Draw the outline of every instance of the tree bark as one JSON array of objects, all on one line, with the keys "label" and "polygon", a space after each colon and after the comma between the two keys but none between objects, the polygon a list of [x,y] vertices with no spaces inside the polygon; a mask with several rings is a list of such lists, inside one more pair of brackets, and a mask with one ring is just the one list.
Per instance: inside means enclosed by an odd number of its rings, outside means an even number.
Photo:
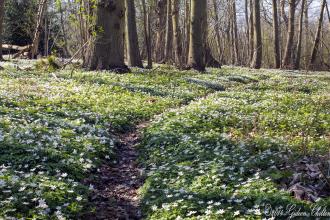
[{"label": "tree bark", "polygon": [[249,6],[250,10],[249,17],[249,30],[250,34],[249,43],[250,52],[249,54],[249,58],[248,62],[250,62],[251,63],[253,58],[254,50],[254,30],[253,13],[253,0],[249,0]]},{"label": "tree bark", "polygon": [[63,35],[64,45],[63,44],[64,48],[65,57],[70,57],[70,52],[68,48],[68,38],[67,33],[65,29],[64,18],[63,14],[64,12],[62,7],[62,3],[60,0],[59,4],[60,18],[61,26],[61,30]]},{"label": "tree bark", "polygon": [[164,49],[165,41],[165,36],[166,30],[164,30],[164,28],[166,25],[166,4],[167,0],[157,0],[156,7],[156,13],[157,17],[156,26],[156,43],[155,48],[156,46],[155,52],[155,56],[156,62],[160,62],[163,61],[164,57],[164,53],[165,53]]},{"label": "tree bark", "polygon": [[36,27],[34,32],[32,44],[31,49],[29,56],[33,60],[36,56],[38,52],[39,43],[40,39],[40,35],[42,30],[43,21],[44,17],[44,14],[46,10],[47,0],[40,0],[38,6],[37,20]]},{"label": "tree bark", "polygon": [[309,21],[308,17],[309,11],[309,5],[307,1],[306,2],[306,6],[304,12],[304,24],[305,32],[304,39],[305,37],[304,50],[304,60],[305,68],[308,68],[309,57],[310,55],[309,38]]},{"label": "tree bark", "polygon": [[174,36],[173,38],[173,42],[175,58],[175,63],[178,67],[182,67],[182,53],[181,36],[179,24],[179,9],[180,5],[179,4],[179,0],[171,0],[173,1],[172,6],[172,16],[173,32]]},{"label": "tree bark", "polygon": [[220,25],[219,23],[220,21],[218,13],[218,9],[216,0],[213,0],[213,7],[215,18],[215,22],[216,22],[215,26],[215,30],[217,42],[217,51],[219,56],[218,59],[218,60],[222,61],[220,59],[220,55],[222,50],[221,49],[221,42],[220,29]]},{"label": "tree bark", "polygon": [[274,58],[275,68],[280,68],[281,63],[280,62],[280,45],[279,30],[278,17],[278,13],[277,0],[272,0],[273,4],[273,28],[274,46]]},{"label": "tree bark", "polygon": [[319,47],[320,39],[321,32],[322,28],[324,14],[324,10],[326,5],[326,0],[322,0],[320,16],[319,17],[318,23],[318,27],[317,31],[315,35],[313,47],[311,56],[310,61],[309,68],[314,68],[316,63],[316,59]]},{"label": "tree bark", "polygon": [[296,0],[289,0],[289,18],[288,25],[287,40],[286,44],[285,51],[282,63],[282,68],[287,68],[289,69],[293,67],[292,62],[293,44],[294,36],[295,16]]},{"label": "tree bark", "polygon": [[297,48],[296,61],[295,59],[294,69],[298,69],[300,68],[301,54],[302,41],[303,29],[303,24],[304,8],[306,4],[306,0],[302,0],[302,1],[299,24],[298,39]]},{"label": "tree bark", "polygon": [[125,16],[126,14],[126,29],[125,33],[127,50],[127,61],[129,66],[136,67],[143,67],[142,61],[141,59],[138,41],[137,29],[136,24],[136,20],[135,5],[134,0],[125,0],[126,11]]},{"label": "tree bark", "polygon": [[[246,53],[244,53],[244,61],[246,65],[246,60],[245,56],[247,56],[247,58],[250,53],[250,46],[249,44],[250,40],[250,36],[249,19],[248,0],[245,0],[244,9],[245,13],[243,14],[245,14],[246,30],[247,44],[246,42],[247,48]],[[214,1],[216,0],[212,0]]]},{"label": "tree bark", "polygon": [[254,34],[254,51],[253,58],[251,64],[251,68],[253,68],[257,69],[261,68],[262,60],[262,35],[261,31],[260,14],[260,0],[256,0],[254,1],[253,14]]},{"label": "tree bark", "polygon": [[190,30],[190,39],[189,50],[188,63],[188,67],[200,71],[205,71],[205,55],[206,49],[205,45],[206,41],[205,37],[207,25],[207,0],[191,0],[191,7]]},{"label": "tree bark", "polygon": [[2,49],[3,39],[3,27],[4,11],[4,6],[5,0],[0,0],[0,60],[3,60],[3,53]]},{"label": "tree bark", "polygon": [[236,4],[236,0],[232,0],[231,3],[231,15],[232,19],[233,37],[232,35],[233,39],[234,59],[234,64],[236,65],[240,65],[240,60],[238,50],[238,34],[237,25]]},{"label": "tree bark", "polygon": [[149,9],[148,11],[147,9],[145,0],[142,0],[142,4],[144,17],[144,25],[145,41],[146,45],[147,57],[148,63],[146,68],[149,69],[153,68],[152,67],[152,62],[151,45],[151,33]]},{"label": "tree bark", "polygon": [[166,30],[165,47],[164,62],[169,63],[172,58],[173,33],[172,14],[172,0],[167,0],[167,7],[166,26]]},{"label": "tree bark", "polygon": [[93,51],[90,58],[89,70],[112,70],[118,72],[118,73],[129,72],[128,68],[124,62],[124,48],[125,10],[124,1],[120,0],[113,0],[109,1],[105,0],[100,0],[97,6],[96,24],[97,36],[95,41]]}]

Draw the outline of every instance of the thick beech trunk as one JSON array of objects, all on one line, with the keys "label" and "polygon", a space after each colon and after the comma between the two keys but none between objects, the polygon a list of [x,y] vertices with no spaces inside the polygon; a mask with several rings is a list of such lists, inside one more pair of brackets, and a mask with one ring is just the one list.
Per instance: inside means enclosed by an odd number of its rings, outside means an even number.
[{"label": "thick beech trunk", "polygon": [[97,6],[97,15],[96,24],[97,36],[94,45],[93,51],[90,58],[89,70],[113,70],[117,72],[126,72],[130,71],[124,62],[124,49],[125,9],[125,2],[121,0],[113,0],[109,1],[105,0],[100,0]]},{"label": "thick beech trunk", "polygon": [[129,66],[136,67],[143,67],[142,61],[141,59],[138,41],[137,29],[136,24],[136,17],[134,0],[125,0],[126,12],[126,29],[125,33],[127,50],[127,61]]},{"label": "thick beech trunk", "polygon": [[205,71],[205,66],[206,40],[205,38],[207,26],[207,0],[191,0],[191,7],[190,30],[190,42],[189,46],[188,67],[200,71]]}]

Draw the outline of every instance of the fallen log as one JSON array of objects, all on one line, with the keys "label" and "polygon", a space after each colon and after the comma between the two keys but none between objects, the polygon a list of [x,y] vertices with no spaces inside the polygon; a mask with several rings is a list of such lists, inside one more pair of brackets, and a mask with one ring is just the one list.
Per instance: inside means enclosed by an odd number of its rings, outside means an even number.
[{"label": "fallen log", "polygon": [[14,50],[19,51],[26,50],[32,47],[30,46],[32,45],[22,46],[8,44],[2,44],[2,50]]}]

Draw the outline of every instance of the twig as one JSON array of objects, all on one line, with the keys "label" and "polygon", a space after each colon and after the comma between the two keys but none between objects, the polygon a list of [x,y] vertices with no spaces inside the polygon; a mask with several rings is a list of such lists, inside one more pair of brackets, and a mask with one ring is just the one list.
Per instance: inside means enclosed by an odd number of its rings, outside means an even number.
[{"label": "twig", "polygon": [[92,42],[92,40],[88,40],[90,41],[85,42],[83,46],[81,46],[71,58],[65,63],[63,65],[61,69],[63,69],[75,59],[73,58],[77,58],[75,57],[80,53],[82,49],[86,47],[88,45],[89,45],[90,42]]}]

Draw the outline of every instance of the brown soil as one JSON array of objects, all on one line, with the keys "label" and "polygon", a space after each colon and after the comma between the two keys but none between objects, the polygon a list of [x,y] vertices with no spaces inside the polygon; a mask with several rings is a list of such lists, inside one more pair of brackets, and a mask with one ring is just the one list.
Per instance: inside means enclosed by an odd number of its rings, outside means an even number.
[{"label": "brown soil", "polygon": [[95,190],[91,200],[96,206],[96,211],[83,218],[86,219],[97,220],[101,219],[103,220],[107,219],[112,220],[118,219],[128,220],[137,220],[142,218],[140,209],[139,208],[139,200],[138,189],[143,185],[142,172],[136,161],[138,156],[137,150],[135,148],[139,141],[141,134],[141,130],[147,126],[147,123],[143,123],[138,125],[135,130],[127,133],[118,135],[119,139],[119,143],[116,150],[117,159],[115,164],[105,164],[101,166],[96,181],[91,182],[93,183]]}]

